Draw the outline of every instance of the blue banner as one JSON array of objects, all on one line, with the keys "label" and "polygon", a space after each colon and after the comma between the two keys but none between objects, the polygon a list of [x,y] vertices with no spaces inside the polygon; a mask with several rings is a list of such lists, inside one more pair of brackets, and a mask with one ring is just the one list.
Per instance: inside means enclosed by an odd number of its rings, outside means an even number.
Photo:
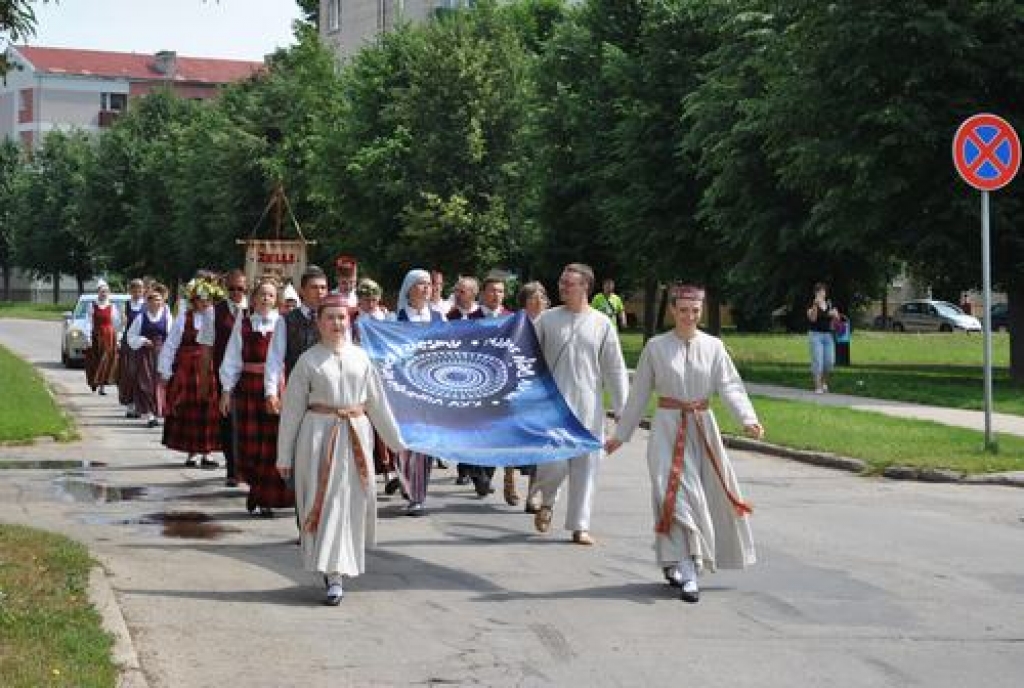
[{"label": "blue banner", "polygon": [[392,322],[358,318],[360,342],[381,373],[386,395],[407,446],[418,452],[465,463],[492,466],[518,466],[569,458],[599,450],[600,444],[578,420],[562,398],[541,354],[533,326],[524,312],[508,317],[433,323]]}]

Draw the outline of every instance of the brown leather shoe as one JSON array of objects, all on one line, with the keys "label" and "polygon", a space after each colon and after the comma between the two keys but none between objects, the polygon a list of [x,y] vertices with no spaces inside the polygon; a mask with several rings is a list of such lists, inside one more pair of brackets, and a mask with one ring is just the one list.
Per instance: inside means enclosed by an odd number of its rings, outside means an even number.
[{"label": "brown leather shoe", "polygon": [[594,545],[595,541],[589,533],[588,531],[582,530],[573,531],[572,541],[576,544],[588,546]]},{"label": "brown leather shoe", "polygon": [[517,493],[515,482],[515,468],[506,468],[504,471],[504,498],[507,504],[511,506],[517,506],[519,503],[519,497]]},{"label": "brown leather shoe", "polygon": [[553,515],[551,507],[545,506],[541,506],[535,515],[534,524],[537,531],[541,533],[546,533],[550,530],[550,525]]}]

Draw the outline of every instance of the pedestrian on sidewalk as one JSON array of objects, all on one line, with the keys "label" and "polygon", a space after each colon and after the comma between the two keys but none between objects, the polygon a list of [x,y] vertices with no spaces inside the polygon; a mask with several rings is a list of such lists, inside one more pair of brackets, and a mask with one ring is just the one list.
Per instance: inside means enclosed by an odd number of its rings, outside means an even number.
[{"label": "pedestrian on sidewalk", "polygon": [[126,407],[126,418],[135,419],[140,417],[133,400],[132,393],[134,389],[137,372],[135,365],[136,359],[128,342],[127,335],[128,331],[137,317],[146,310],[146,291],[145,284],[142,279],[135,278],[130,281],[129,286],[130,299],[125,305],[124,324],[118,347],[117,367],[117,385],[120,404]]},{"label": "pedestrian on sidewalk", "polygon": [[674,330],[652,338],[645,346],[634,376],[629,399],[613,437],[606,442],[605,449],[611,454],[631,437],[646,409],[652,391],[658,395],[658,407],[653,418],[647,451],[655,526],[655,549],[657,561],[670,585],[681,588],[681,599],[694,604],[699,598],[698,573],[719,568],[742,568],[755,562],[755,552],[748,520],[750,508],[744,500],[709,403],[712,394],[718,394],[749,436],[759,439],[764,433],[741,380],[721,340],[698,330],[705,291],[696,286],[679,286],[671,292],[670,309],[675,321]]},{"label": "pedestrian on sidewalk", "polygon": [[827,297],[827,285],[821,281],[814,285],[814,294],[813,299],[806,312],[809,323],[809,342],[811,366],[815,393],[819,394],[828,392],[828,381],[829,375],[835,364],[835,348],[834,329],[835,323],[840,317],[839,312]]},{"label": "pedestrian on sidewalk", "polygon": [[350,312],[341,295],[329,295],[321,301],[318,310],[319,343],[302,355],[292,370],[284,395],[278,440],[277,470],[286,481],[294,476],[297,512],[300,520],[301,555],[304,569],[322,574],[327,590],[325,604],[338,605],[343,597],[342,576],[357,576],[365,571],[365,547],[375,545],[376,503],[371,460],[374,442],[374,427],[392,449],[403,449],[400,432],[387,403],[378,372],[362,349],[349,342]]},{"label": "pedestrian on sidewalk", "polygon": [[185,285],[186,312],[175,319],[158,358],[158,371],[166,389],[166,416],[164,424],[162,443],[169,448],[187,453],[185,467],[196,467],[195,455],[200,455],[199,466],[206,469],[218,468],[219,464],[208,457],[210,453],[221,450],[215,372],[205,346],[199,340],[199,334],[213,314],[212,303],[224,295],[223,288],[212,274],[200,274]]},{"label": "pedestrian on sidewalk", "polygon": [[[200,334],[200,342],[207,346],[207,355],[211,357],[213,370],[217,373],[223,363],[228,343],[237,321],[245,316],[249,307],[247,291],[249,286],[246,275],[241,269],[231,269],[224,278],[227,297],[214,305],[212,317],[207,319],[205,331]],[[221,414],[219,425],[220,440],[226,464],[225,486],[234,487],[238,485],[236,466],[236,443],[238,436],[235,430],[236,419],[233,410],[226,414]],[[223,396],[219,374],[217,377],[217,395],[220,400]]]},{"label": "pedestrian on sidewalk", "polygon": [[92,306],[89,315],[91,334],[91,344],[86,353],[85,369],[87,382],[91,390],[101,395],[106,395],[105,386],[116,382],[117,332],[120,326],[121,318],[118,308],[110,299],[110,289],[106,281],[100,279],[97,286],[97,297]]},{"label": "pedestrian on sidewalk", "polygon": [[159,283],[153,283],[149,287],[145,302],[145,309],[133,322],[126,335],[127,345],[130,349],[131,367],[135,372],[130,393],[138,416],[144,419],[147,427],[153,428],[158,426],[165,414],[165,402],[158,372],[158,361],[164,343],[168,337],[174,319],[166,302],[168,295],[167,287]]},{"label": "pedestrian on sidewalk", "polygon": [[613,323],[618,328],[625,329],[627,325],[624,303],[619,295],[615,293],[615,281],[611,278],[605,278],[602,283],[602,291],[595,295],[591,303],[592,307],[606,315]]},{"label": "pedestrian on sidewalk", "polygon": [[[565,266],[559,280],[559,292],[563,305],[543,312],[534,324],[540,348],[560,392],[571,410],[585,427],[600,441],[604,439],[605,415],[603,392],[608,391],[614,415],[618,416],[624,406],[628,385],[626,369],[616,328],[612,321],[589,305],[589,295],[594,285],[593,271],[588,265],[572,263]],[[543,503],[534,518],[535,529],[544,534],[549,530],[554,506],[568,477],[568,503],[564,528],[572,532],[572,542],[583,545],[595,544],[590,532],[591,511],[602,450],[567,459],[538,464],[536,483]]]},{"label": "pedestrian on sidewalk", "polygon": [[225,348],[219,374],[222,390],[218,407],[223,417],[233,416],[232,430],[237,479],[249,485],[246,507],[248,512],[264,518],[273,518],[275,508],[289,508],[294,506],[294,492],[281,478],[276,468],[278,417],[267,412],[263,385],[266,359],[279,315],[277,304],[277,281],[273,278],[261,278],[252,295],[252,308],[236,320]]}]

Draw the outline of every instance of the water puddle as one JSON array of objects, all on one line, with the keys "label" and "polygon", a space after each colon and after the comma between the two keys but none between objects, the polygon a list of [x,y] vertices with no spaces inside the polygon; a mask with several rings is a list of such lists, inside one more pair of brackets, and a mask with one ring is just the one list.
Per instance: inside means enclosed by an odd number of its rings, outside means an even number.
[{"label": "water puddle", "polygon": [[9,470],[59,470],[82,469],[99,468],[106,467],[107,463],[85,460],[0,460],[0,470],[8,469]]},{"label": "water puddle", "polygon": [[161,536],[172,538],[213,540],[218,539],[227,533],[242,532],[238,529],[226,526],[216,522],[206,513],[195,511],[168,511],[148,514],[135,518],[107,521],[108,524],[119,525],[152,526],[159,526]]},{"label": "water puddle", "polygon": [[153,491],[149,488],[141,486],[116,486],[88,481],[72,479],[57,480],[58,487],[63,493],[80,502],[101,503],[108,503],[140,500],[152,496]]}]

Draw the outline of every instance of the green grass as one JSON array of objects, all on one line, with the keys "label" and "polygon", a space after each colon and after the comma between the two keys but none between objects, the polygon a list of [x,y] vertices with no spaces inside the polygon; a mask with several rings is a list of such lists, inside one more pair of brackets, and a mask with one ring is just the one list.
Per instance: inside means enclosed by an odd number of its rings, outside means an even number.
[{"label": "green grass", "polygon": [[64,312],[73,310],[74,304],[55,304],[0,301],[0,318],[15,318],[60,321]]},{"label": "green grass", "polygon": [[[753,402],[761,423],[766,429],[765,441],[791,448],[831,452],[843,456],[862,459],[869,464],[873,473],[881,472],[886,467],[895,465],[925,468],[948,468],[972,474],[1024,470],[1024,437],[1002,435],[998,437],[998,453],[985,451],[983,433],[924,421],[895,418],[876,413],[753,396]],[[742,431],[717,398],[713,406],[723,432],[740,435]]]},{"label": "green grass", "polygon": [[102,630],[99,616],[90,604],[87,595],[88,576],[93,563],[83,546],[60,536],[24,527],[0,524],[0,684],[6,688],[36,688],[40,686],[73,686],[77,688],[110,687],[116,685],[117,669],[111,658],[112,639]]},{"label": "green grass", "polygon": [[[904,334],[855,330],[851,347],[852,367],[835,369],[829,385],[833,392],[957,408],[981,410],[983,406],[982,381],[982,336],[962,333]],[[745,381],[775,384],[806,389],[810,387],[809,358],[806,335],[752,334],[726,334],[724,340]],[[996,332],[993,336],[993,392],[995,411],[1024,416],[1024,391],[1009,380],[1009,334]],[[642,345],[642,336],[636,333],[626,333],[623,337],[623,347],[628,366],[635,366]]]},{"label": "green grass", "polygon": [[73,425],[69,417],[63,413],[51,396],[44,380],[32,366],[0,345],[0,434],[0,442],[10,442],[27,441],[40,436],[49,436],[61,440],[73,439],[75,435]]}]

